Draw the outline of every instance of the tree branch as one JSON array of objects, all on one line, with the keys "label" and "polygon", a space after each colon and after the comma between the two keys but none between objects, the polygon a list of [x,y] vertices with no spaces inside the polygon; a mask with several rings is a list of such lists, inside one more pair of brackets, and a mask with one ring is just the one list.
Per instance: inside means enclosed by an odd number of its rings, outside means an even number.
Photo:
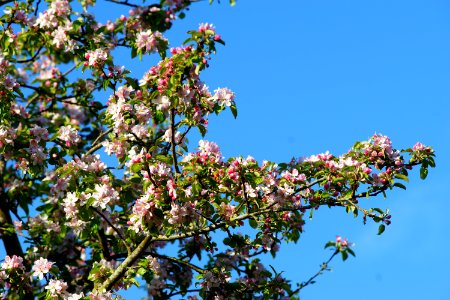
[{"label": "tree branch", "polygon": [[176,173],[179,174],[181,173],[178,166],[177,159],[176,151],[175,134],[175,110],[173,107],[171,110],[171,136],[172,154],[173,162]]},{"label": "tree branch", "polygon": [[175,262],[179,264],[182,264],[192,269],[201,274],[203,274],[207,271],[203,269],[187,261],[186,261],[173,257],[159,254],[155,252],[149,252],[149,253],[151,256],[169,260]]},{"label": "tree branch", "polygon": [[111,290],[114,285],[118,282],[127,271],[128,267],[132,266],[150,244],[152,240],[152,236],[146,236],[133,252],[129,255],[115,271],[101,286],[96,289],[101,292],[102,292]]},{"label": "tree branch", "polygon": [[132,7],[139,7],[138,5],[134,4],[128,2],[128,0],[118,1],[120,0],[105,0],[108,2],[113,2],[111,3],[119,4]]},{"label": "tree branch", "polygon": [[31,58],[22,60],[18,60],[15,62],[20,63],[25,63],[35,61],[35,60],[41,51],[44,47],[42,45]]},{"label": "tree branch", "polygon": [[128,253],[131,253],[131,250],[128,245],[124,237],[118,228],[115,227],[112,223],[102,212],[98,210],[94,207],[91,207],[94,211],[106,221],[108,225],[112,227],[115,232],[116,232],[126,248]]},{"label": "tree branch", "polygon": [[339,252],[340,251],[336,250],[327,261],[322,264],[318,272],[316,273],[310,278],[305,282],[302,282],[298,288],[290,293],[289,296],[290,297],[300,292],[300,290],[309,285],[313,283],[314,283],[314,279],[323,273],[323,271],[327,270],[328,269],[328,265],[331,261]]}]

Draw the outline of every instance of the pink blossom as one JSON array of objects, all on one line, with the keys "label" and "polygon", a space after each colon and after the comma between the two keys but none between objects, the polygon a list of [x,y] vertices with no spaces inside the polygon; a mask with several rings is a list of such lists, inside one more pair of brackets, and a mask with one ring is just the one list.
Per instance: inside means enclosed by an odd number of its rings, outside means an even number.
[{"label": "pink blossom", "polygon": [[228,107],[232,105],[234,101],[235,95],[230,89],[226,88],[219,88],[214,91],[215,93],[213,97],[214,100],[218,102],[219,105],[224,105],[228,106]]},{"label": "pink blossom", "polygon": [[347,239],[347,238],[342,239],[340,235],[336,236],[336,242],[338,246],[343,247],[347,247],[351,246],[351,245]]},{"label": "pink blossom", "polygon": [[46,259],[41,257],[38,261],[37,259],[34,263],[32,269],[34,277],[35,276],[42,280],[44,275],[50,271],[50,269],[54,263],[52,262],[50,262]]},{"label": "pink blossom", "polygon": [[170,169],[166,164],[162,163],[158,163],[155,167],[155,165],[151,165],[149,168],[150,172],[152,175],[156,175],[160,177],[165,177],[169,175],[170,173]]},{"label": "pink blossom", "polygon": [[59,138],[63,141],[65,142],[66,146],[70,147],[71,146],[77,144],[82,141],[81,140],[81,136],[79,135],[77,130],[69,125],[70,126],[62,126],[59,131]]},{"label": "pink blossom", "polygon": [[19,256],[14,255],[11,257],[7,255],[4,260],[4,261],[1,265],[2,269],[6,270],[19,269],[24,269],[23,260],[23,258]]},{"label": "pink blossom", "polygon": [[63,201],[63,205],[64,211],[67,217],[70,218],[75,218],[78,212],[78,209],[76,204],[79,202],[79,199],[75,192],[68,192],[66,196]]},{"label": "pink blossom", "polygon": [[54,30],[51,34],[53,38],[52,44],[55,45],[56,48],[62,49],[67,42],[68,42],[69,38],[65,27],[58,27],[58,28]]},{"label": "pink blossom", "polygon": [[20,87],[19,83],[17,83],[16,79],[10,76],[7,76],[7,77],[3,79],[3,84],[7,89],[12,90],[15,88],[16,88]]},{"label": "pink blossom", "polygon": [[176,187],[175,182],[171,179],[169,179],[166,184],[166,187],[168,191],[169,195],[172,199],[173,200],[175,200],[177,197]]},{"label": "pink blossom", "polygon": [[35,137],[36,141],[40,142],[38,141],[44,140],[44,141],[48,140],[48,134],[49,134],[46,128],[43,128],[35,124],[33,124],[33,128],[30,129],[30,133]]},{"label": "pink blossom", "polygon": [[147,123],[150,119],[152,115],[151,116],[151,111],[149,108],[142,104],[136,104],[134,108],[136,116],[136,117],[139,121],[143,123]]},{"label": "pink blossom", "polygon": [[40,146],[36,140],[32,139],[30,142],[29,152],[31,153],[31,157],[33,161],[33,165],[42,164],[45,160],[47,158],[47,154],[45,152],[44,148]]},{"label": "pink blossom", "polygon": [[[170,143],[172,142],[172,129],[170,128],[165,131],[163,138],[164,141]],[[182,135],[181,133],[177,131],[175,134],[174,141],[175,139],[175,144],[179,144],[183,141],[181,141]]]},{"label": "pink blossom", "polygon": [[108,185],[104,184],[100,185],[101,184],[96,184],[95,186],[95,190],[92,195],[92,196],[95,200],[93,204],[94,207],[100,207],[105,210],[106,206],[106,205],[111,204],[118,200],[119,198],[119,194],[115,189]]},{"label": "pink blossom", "polygon": [[332,155],[328,152],[330,151],[326,151],[325,153],[318,154],[317,156],[320,160],[325,161],[327,161],[331,159],[332,157]]},{"label": "pink blossom", "polygon": [[55,28],[59,25],[58,17],[65,17],[70,13],[71,9],[69,2],[66,0],[56,0],[51,2],[50,6],[47,10],[40,14],[36,21],[35,25],[45,29],[50,29]]},{"label": "pink blossom", "polygon": [[73,293],[75,294],[68,294],[65,296],[65,300],[79,300],[83,298],[84,296],[84,294],[82,293],[77,294]]},{"label": "pink blossom", "polygon": [[199,26],[198,31],[201,32],[206,32],[208,30],[212,31],[214,35],[215,31],[215,28],[213,24],[205,23],[201,23]]},{"label": "pink blossom", "polygon": [[95,67],[100,66],[104,64],[108,58],[108,54],[105,50],[101,49],[96,49],[95,51],[91,50],[90,50],[85,54],[85,58],[88,60],[87,63],[89,66],[93,66]]},{"label": "pink blossom", "polygon": [[170,100],[167,96],[163,95],[156,98],[156,99],[152,101],[156,106],[157,110],[167,111],[171,104]]},{"label": "pink blossom", "polygon": [[285,171],[280,175],[284,178],[289,181],[291,181],[295,183],[301,181],[306,181],[306,175],[302,173],[300,175],[297,169],[293,169],[292,172],[286,171]]},{"label": "pink blossom", "polygon": [[417,142],[413,147],[412,149],[415,151],[419,151],[426,150],[427,148],[426,146],[419,142]]},{"label": "pink blossom", "polygon": [[148,53],[153,52],[157,52],[159,43],[163,42],[167,42],[167,40],[163,37],[161,33],[157,31],[153,32],[150,30],[146,30],[148,31],[143,31],[138,33],[136,39],[136,45],[138,49],[143,50]]},{"label": "pink blossom", "polygon": [[66,292],[67,286],[68,288],[67,283],[61,280],[59,280],[51,279],[45,289],[49,291],[52,297],[58,297],[62,295]]},{"label": "pink blossom", "polygon": [[149,134],[147,126],[140,125],[136,125],[132,127],[131,131],[137,138],[141,140],[145,139],[149,137]]},{"label": "pink blossom", "polygon": [[125,100],[129,99],[129,98],[131,94],[134,90],[132,87],[126,86],[122,86],[118,88],[118,89],[115,93],[116,96],[121,100]]},{"label": "pink blossom", "polygon": [[220,208],[221,212],[226,220],[229,220],[232,216],[234,214],[236,206],[228,204],[224,202],[223,201],[220,205]]},{"label": "pink blossom", "polygon": [[17,137],[16,133],[16,129],[11,128],[3,125],[0,125],[0,147],[2,147],[6,144],[14,145],[14,139],[18,138]]},{"label": "pink blossom", "polygon": [[112,155],[110,154],[115,153],[117,157],[117,158],[121,158],[125,156],[126,148],[128,147],[128,143],[126,141],[122,141],[118,140],[115,139],[113,142],[105,141],[104,140],[103,145],[105,147],[105,151],[108,155]]},{"label": "pink blossom", "polygon": [[218,145],[216,143],[207,141],[205,140],[200,140],[199,143],[199,150],[201,153],[210,154],[220,154],[220,149]]},{"label": "pink blossom", "polygon": [[192,220],[192,218],[197,217],[197,215],[195,212],[196,202],[186,202],[181,205],[174,203],[171,204],[170,217],[167,221],[171,224],[175,224],[179,225],[185,223],[186,223]]}]

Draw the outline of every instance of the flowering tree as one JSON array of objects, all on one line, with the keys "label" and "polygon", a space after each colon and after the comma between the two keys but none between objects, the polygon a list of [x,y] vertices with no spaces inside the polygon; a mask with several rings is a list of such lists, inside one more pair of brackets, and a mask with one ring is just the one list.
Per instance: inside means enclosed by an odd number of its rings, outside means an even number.
[{"label": "flowering tree", "polygon": [[[200,78],[217,46],[224,43],[212,25],[206,23],[189,32],[184,45],[169,50],[168,41],[163,34],[177,18],[181,18],[193,0],[169,0],[154,4],[137,5],[126,0],[108,0],[130,11],[116,20],[101,24],[89,12],[95,0],[81,0],[79,5],[66,0],[30,1],[3,1],[3,14],[1,18],[0,53],[0,233],[6,253],[0,268],[0,289],[6,299],[110,299],[116,297],[116,291],[145,283],[150,297],[157,299],[185,296],[191,299],[260,299],[293,299],[325,269],[333,257],[340,254],[344,260],[353,253],[347,240],[339,238],[325,245],[333,249],[331,258],[309,280],[295,285],[275,270],[265,267],[259,257],[266,253],[276,255],[282,241],[298,242],[304,225],[304,216],[323,206],[341,208],[354,215],[380,223],[379,234],[390,224],[389,212],[376,208],[364,208],[359,202],[397,188],[405,188],[402,182],[408,181],[408,170],[420,165],[420,176],[425,179],[429,165],[434,168],[433,149],[419,143],[406,150],[395,150],[388,137],[376,134],[368,141],[358,142],[346,153],[340,156],[325,153],[278,164],[268,161],[258,162],[251,157],[223,158],[217,144],[202,139],[194,151],[188,149],[188,133],[195,128],[204,136],[207,131],[208,115],[229,109],[236,117],[235,94],[227,88],[218,88],[212,94]],[[115,64],[114,51],[118,48],[129,49],[133,59],[157,52],[162,59],[139,79],[131,77],[129,69]]]}]

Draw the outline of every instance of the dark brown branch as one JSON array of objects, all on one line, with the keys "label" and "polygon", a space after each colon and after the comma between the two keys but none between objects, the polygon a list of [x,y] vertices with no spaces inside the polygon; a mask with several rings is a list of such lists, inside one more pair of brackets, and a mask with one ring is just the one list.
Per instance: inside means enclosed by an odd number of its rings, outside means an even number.
[{"label": "dark brown branch", "polygon": [[13,0],[0,0],[0,6],[3,5],[13,2],[15,1]]},{"label": "dark brown branch", "polygon": [[98,232],[98,236],[100,241],[100,245],[102,250],[103,258],[107,260],[109,260],[111,259],[111,255],[109,249],[107,238],[103,229],[100,229]]},{"label": "dark brown branch", "polygon": [[31,58],[22,60],[18,60],[15,62],[20,63],[25,63],[35,61],[37,57],[43,48],[43,46],[41,46]]},{"label": "dark brown branch", "polygon": [[[0,231],[1,238],[5,247],[6,253],[9,256],[17,255],[23,257],[24,254],[19,240],[16,232],[11,233],[11,232]],[[13,226],[13,222],[11,217],[7,198],[1,195],[0,200],[0,227],[6,227]]]},{"label": "dark brown branch", "polygon": [[[8,197],[5,192],[4,185],[4,176],[6,169],[6,164],[3,158],[0,162],[1,171],[0,176],[0,227],[7,227],[14,226],[11,215],[10,216],[11,209],[9,205],[9,201]],[[9,257],[15,255],[24,258],[24,253],[16,232],[4,232],[0,229],[0,235],[4,245],[6,253]],[[34,299],[33,292],[30,290],[25,290],[23,300],[30,300]],[[24,264],[27,269],[30,269],[29,263],[24,260]],[[26,278],[24,284],[25,285],[29,284],[28,280],[30,279]]]},{"label": "dark brown branch", "polygon": [[118,1],[120,0],[107,0],[105,1],[111,2],[117,4],[119,4],[132,7],[139,7],[138,5],[134,4],[128,2],[128,0]]}]

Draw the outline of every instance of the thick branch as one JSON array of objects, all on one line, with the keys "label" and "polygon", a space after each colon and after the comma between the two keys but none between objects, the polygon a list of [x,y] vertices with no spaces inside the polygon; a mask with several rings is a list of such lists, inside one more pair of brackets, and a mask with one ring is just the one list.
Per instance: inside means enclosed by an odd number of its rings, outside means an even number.
[{"label": "thick branch", "polygon": [[[13,233],[7,232],[0,232],[5,247],[6,253],[9,256],[17,255],[23,257],[23,251],[17,235],[14,231]],[[13,226],[13,223],[8,206],[6,197],[3,195],[1,195],[0,200],[0,227],[6,227]]]},{"label": "thick branch", "polygon": [[122,263],[115,271],[97,290],[101,292],[111,290],[114,285],[121,279],[126,272],[129,267],[132,266],[150,244],[152,240],[152,236],[146,236],[143,240],[138,246]]},{"label": "thick branch", "polygon": [[[6,162],[2,159],[0,162],[1,173],[0,174],[0,227],[8,227],[13,226],[13,222],[10,213],[9,201],[8,197],[5,192],[4,185],[4,177],[6,170]],[[1,237],[3,241],[7,255],[10,256],[15,255],[23,257],[23,251],[16,233],[2,232],[0,230]]]}]

